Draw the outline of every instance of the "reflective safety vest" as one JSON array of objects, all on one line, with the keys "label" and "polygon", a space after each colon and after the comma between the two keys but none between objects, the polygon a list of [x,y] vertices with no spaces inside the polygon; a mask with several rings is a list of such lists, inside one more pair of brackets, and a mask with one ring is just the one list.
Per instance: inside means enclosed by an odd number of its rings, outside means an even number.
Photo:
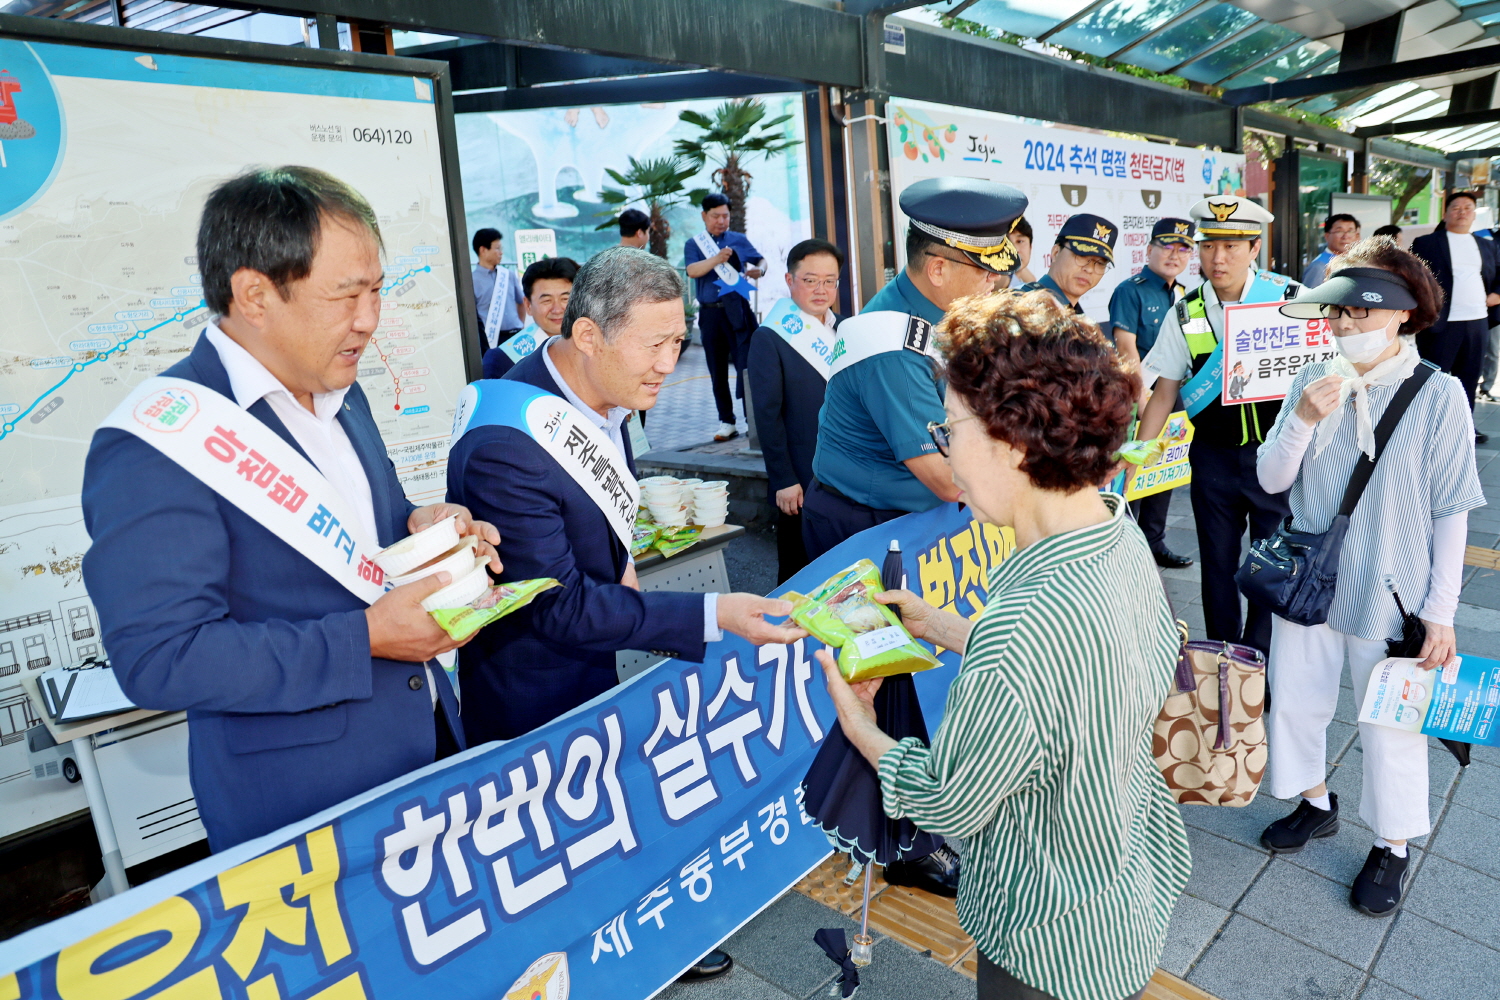
[{"label": "reflective safety vest", "polygon": [[[1239,446],[1262,443],[1275,421],[1282,406],[1280,401],[1247,404],[1225,407],[1217,396],[1193,419],[1196,441],[1215,446]],[[1206,365],[1218,344],[1221,331],[1214,330],[1208,317],[1204,292],[1206,281],[1177,302],[1175,308],[1191,359],[1191,371],[1194,376]],[[1286,277],[1263,271],[1254,271],[1241,297],[1243,303],[1272,302],[1294,298],[1302,286]]]}]

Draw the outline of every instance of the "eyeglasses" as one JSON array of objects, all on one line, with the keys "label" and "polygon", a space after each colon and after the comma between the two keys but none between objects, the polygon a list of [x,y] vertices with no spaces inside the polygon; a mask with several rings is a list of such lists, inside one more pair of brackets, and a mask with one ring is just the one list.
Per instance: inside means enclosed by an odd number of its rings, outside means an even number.
[{"label": "eyeglasses", "polygon": [[950,420],[942,422],[929,422],[926,426],[930,436],[940,455],[948,458],[951,439],[951,431],[952,425],[966,420],[975,419],[975,414],[955,420]]},{"label": "eyeglasses", "polygon": [[1355,320],[1363,320],[1368,318],[1370,311],[1369,307],[1330,305],[1323,305],[1321,309],[1322,316],[1329,319],[1336,319],[1346,316]]},{"label": "eyeglasses", "polygon": [[1085,255],[1074,253],[1077,268],[1089,273],[1104,273],[1109,264],[1104,258],[1091,255]]},{"label": "eyeglasses", "polygon": [[1158,242],[1153,242],[1151,246],[1157,249],[1173,255],[1188,255],[1192,253],[1192,248],[1178,244],[1170,244]]},{"label": "eyeglasses", "polygon": [[989,277],[999,277],[998,273],[987,268],[974,263],[970,260],[951,257],[928,250],[924,250],[925,255],[945,260],[957,264],[961,264],[979,270]]},{"label": "eyeglasses", "polygon": [[836,277],[820,279],[809,276],[800,276],[796,279],[804,288],[810,291],[815,290],[835,290],[839,287],[840,279]]}]

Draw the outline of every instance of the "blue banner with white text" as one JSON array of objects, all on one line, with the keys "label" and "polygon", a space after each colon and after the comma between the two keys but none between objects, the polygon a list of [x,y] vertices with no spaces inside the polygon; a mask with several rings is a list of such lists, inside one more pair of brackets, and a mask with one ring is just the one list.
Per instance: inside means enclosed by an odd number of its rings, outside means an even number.
[{"label": "blue banner with white text", "polygon": [[[799,783],[835,719],[811,640],[757,648],[732,635],[710,647],[702,665],[669,660],[530,735],[449,758],[256,841],[244,844],[0,944],[0,1000],[235,998],[239,1000],[351,1000],[400,997],[647,1000],[768,905],[829,854],[829,843],[800,807]],[[902,544],[910,589],[941,607],[974,617],[983,607],[988,570],[1011,552],[1014,538],[949,504],[865,531],[813,563],[782,588],[805,591],[863,556],[880,562],[891,538]],[[932,730],[936,729],[958,657],[944,652],[943,667],[915,676]]]}]

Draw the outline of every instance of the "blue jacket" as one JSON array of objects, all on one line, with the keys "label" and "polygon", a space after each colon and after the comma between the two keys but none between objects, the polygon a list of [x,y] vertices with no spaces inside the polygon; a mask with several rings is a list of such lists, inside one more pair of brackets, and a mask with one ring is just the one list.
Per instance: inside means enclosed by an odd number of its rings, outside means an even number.
[{"label": "blue jacket", "polygon": [[747,377],[756,420],[756,428],[768,475],[768,490],[772,504],[777,491],[799,484],[806,490],[810,488],[813,475],[813,460],[817,447],[820,411],[824,402],[828,382],[772,327],[761,326],[753,332],[750,344]]},{"label": "blue jacket", "polygon": [[[218,851],[277,829],[434,761],[436,743],[431,696],[421,664],[371,658],[364,603],[298,552],[152,447],[120,429],[96,431],[85,464],[82,505],[92,545],[83,559],[83,578],[99,613],[105,647],[125,694],[141,707],[188,711],[191,785],[213,850]],[[338,417],[368,475],[381,546],[405,537],[410,510],[361,389],[354,384]],[[214,347],[201,335],[189,356],[163,373],[202,384],[232,398],[231,384]],[[264,399],[248,411],[301,451]],[[450,725],[462,741],[451,690],[440,669],[434,671]]]},{"label": "blue jacket", "polygon": [[[1414,239],[1410,247],[1411,252],[1425,261],[1437,279],[1444,293],[1441,309],[1438,317],[1426,332],[1434,335],[1446,331],[1453,292],[1453,271],[1447,231],[1440,224],[1434,232]],[[1477,244],[1481,262],[1481,277],[1485,293],[1500,292],[1500,249],[1494,241],[1471,235]],[[1497,320],[1497,307],[1490,309],[1487,322],[1494,324]]]},{"label": "blue jacket", "polygon": [[[619,584],[629,561],[628,553],[597,506],[536,442],[519,429],[490,425],[469,430],[451,450],[447,472],[449,501],[467,505],[477,518],[493,523],[501,532],[502,581],[552,577],[563,584],[538,596],[529,606],[485,627],[460,651],[459,665],[466,731],[472,744],[521,736],[618,684],[615,652],[634,649],[700,662],[705,652],[703,596],[695,593],[643,592]],[[541,348],[515,365],[506,376],[559,396],[565,395],[549,374]],[[634,466],[627,435],[624,454],[633,474]]]}]

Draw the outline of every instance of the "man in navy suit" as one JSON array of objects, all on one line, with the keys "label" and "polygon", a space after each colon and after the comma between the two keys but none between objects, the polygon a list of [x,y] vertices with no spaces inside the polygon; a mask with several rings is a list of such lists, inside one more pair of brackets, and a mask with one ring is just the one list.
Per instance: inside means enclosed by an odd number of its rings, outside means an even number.
[{"label": "man in navy suit", "polygon": [[788,254],[786,278],[791,298],[777,303],[751,337],[747,377],[758,437],[767,470],[770,499],[778,511],[775,528],[778,550],[778,581],[784,582],[810,562],[802,538],[801,508],[813,478],[812,463],[817,444],[819,412],[822,408],[830,367],[816,349],[820,340],[832,351],[838,318],[831,308],[837,300],[844,255],[836,245],[822,239],[809,239],[796,244]]},{"label": "man in navy suit", "polygon": [[[451,450],[448,468],[448,497],[488,521],[504,525],[502,581],[549,577],[563,584],[485,629],[459,655],[467,734],[475,742],[518,737],[617,685],[616,652],[632,648],[700,663],[707,645],[725,628],[757,643],[794,641],[803,631],[769,624],[761,616],[790,614],[790,603],[747,594],[641,592],[629,552],[594,499],[529,434],[513,426],[471,426]],[[631,410],[649,410],[675,366],[686,329],[681,280],[672,266],[643,250],[615,246],[593,257],[577,274],[560,333],[518,364],[505,376],[565,399],[600,429],[634,475],[633,454],[622,424]]]},{"label": "man in navy suit", "polygon": [[[1421,356],[1461,379],[1472,409],[1483,365],[1491,309],[1500,304],[1500,250],[1492,240],[1479,238],[1471,233],[1477,205],[1475,194],[1456,190],[1447,196],[1442,224],[1432,233],[1412,240],[1411,251],[1428,263],[1444,292],[1443,306],[1436,322],[1427,330],[1417,333],[1416,342]],[[1488,436],[1476,432],[1476,443],[1485,444]]]},{"label": "man in navy suit", "polygon": [[[763,618],[790,614],[791,602],[746,594],[642,593],[630,555],[604,509],[529,432],[508,424],[470,424],[449,454],[448,498],[505,527],[502,581],[551,576],[564,585],[539,595],[529,606],[487,627],[459,655],[467,732],[475,742],[518,737],[616,685],[615,653],[627,649],[649,650],[663,656],[702,662],[707,645],[729,630],[757,644],[792,642],[807,634],[799,628],[773,625]],[[634,475],[633,454],[623,424],[630,411],[651,409],[667,376],[674,370],[686,332],[682,280],[668,263],[645,251],[617,245],[593,257],[576,275],[560,333],[511,369],[503,382],[521,382],[566,400],[601,433],[601,444]],[[733,961],[716,950],[688,969],[684,979],[705,979],[728,973]]]},{"label": "man in navy suit", "polygon": [[[301,551],[140,437],[106,426],[95,433],[86,462],[82,501],[92,545],[83,560],[83,576],[100,616],[105,646],[124,692],[141,707],[189,713],[191,783],[211,849],[218,851],[275,830],[434,761],[464,745],[452,688],[433,658],[457,646],[419,604],[447,582],[447,573],[391,590],[368,605]],[[356,377],[359,359],[378,324],[382,275],[377,219],[365,199],[337,179],[306,167],[249,172],[212,192],[201,219],[197,248],[207,307],[217,315],[188,356],[163,374],[210,388],[245,411],[317,467],[367,543],[386,546],[454,512],[492,558],[498,533],[450,503],[416,508],[406,500]]]}]

